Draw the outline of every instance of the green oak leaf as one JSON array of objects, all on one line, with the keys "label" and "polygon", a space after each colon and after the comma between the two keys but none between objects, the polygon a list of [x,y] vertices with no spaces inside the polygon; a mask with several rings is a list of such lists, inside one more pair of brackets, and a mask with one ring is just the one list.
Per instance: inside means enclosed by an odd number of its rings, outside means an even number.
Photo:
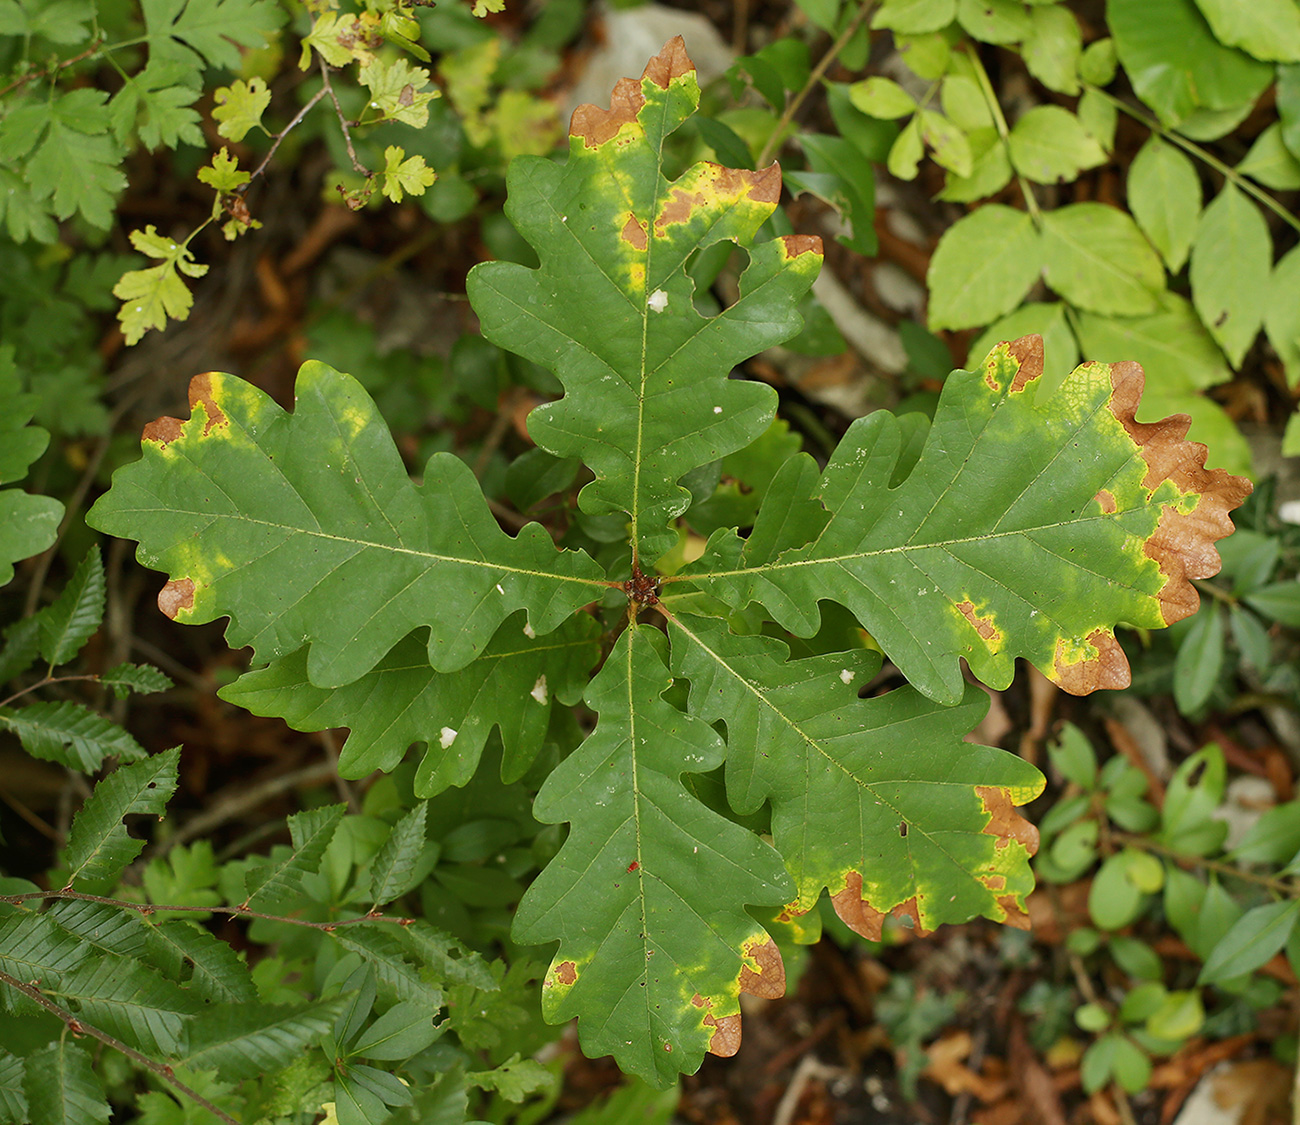
[{"label": "green oak leaf", "polygon": [[884,489],[900,453],[900,429],[892,415],[882,411],[857,420],[841,442],[819,483],[807,457],[792,458],[775,481],[748,541],[719,531],[701,561],[669,582],[686,581],[737,606],[756,600],[796,635],[809,636],[818,628],[818,598],[846,605],[915,687],[935,700],[955,705],[964,692],[957,657],[964,657],[976,677],[996,688],[1010,684],[1017,655],[1028,659],[1056,683],[1075,693],[1128,685],[1129,667],[1112,629],[1117,623],[1160,628],[1194,612],[1199,599],[1189,580],[1218,572],[1219,558],[1211,543],[1233,530],[1228,514],[1251,491],[1249,482],[1218,470],[1204,470],[1205,447],[1185,444],[1186,415],[1147,425],[1133,421],[1144,381],[1138,364],[1082,364],[1052,396],[1035,395],[1043,367],[1040,337],[996,346],[980,369],[950,375],[918,462],[898,487]]},{"label": "green oak leaf", "polygon": [[883,918],[893,912],[910,917],[920,932],[980,914],[1027,928],[1024,897],[1034,885],[1028,861],[1037,846],[1037,831],[1013,810],[1041,793],[1045,779],[1031,764],[1008,752],[961,741],[987,711],[987,696],[969,684],[958,707],[944,707],[905,687],[865,701],[857,695],[879,669],[880,655],[866,649],[788,661],[784,644],[765,637],[737,637],[718,618],[670,616],[674,673],[691,681],[690,711],[709,723],[725,722],[728,742],[727,791],[732,808],[744,815],[771,801],[773,839],[795,881],[797,896],[784,910],[792,918],[813,910],[824,888],[845,923],[872,940],[880,940]]},{"label": "green oak leaf", "polygon": [[733,1055],[740,1042],[739,992],[778,997],[784,990],[784,971],[775,945],[744,908],[788,902],[790,884],[774,848],[702,804],[683,786],[682,773],[707,773],[723,761],[723,742],[706,723],[681,712],[661,698],[671,681],[660,653],[662,636],[648,626],[632,625],[624,632],[585,697],[600,716],[595,732],[550,775],[537,797],[534,813],[543,822],[571,821],[567,842],[524,895],[513,926],[516,941],[560,943],[543,983],[543,1010],[552,1023],[578,1016],[580,1041],[590,1055],[612,1054],[622,1068],[662,1088],[683,1071],[693,1074],[706,1052]]},{"label": "green oak leaf", "polygon": [[795,307],[821,266],[820,240],[803,235],[779,238],[751,247],[737,302],[715,317],[704,317],[693,307],[694,287],[685,267],[694,251],[726,238],[746,246],[775,207],[781,188],[776,165],[756,173],[699,162],[671,184],[662,173],[666,137],[694,111],[700,95],[694,69],[678,37],[650,62],[640,80],[624,79],[615,89],[611,110],[581,106],[572,117],[569,160],[562,168],[541,158],[520,157],[509,168],[506,214],[537,252],[542,266],[534,271],[508,261],[479,264],[471,272],[467,289],[487,338],[555,371],[568,392],[561,400],[538,407],[528,418],[529,431],[538,444],[558,456],[580,456],[596,475],[580,494],[580,507],[590,514],[626,512],[630,518],[635,566],[652,564],[677,538],[667,525],[690,504],[690,491],[676,482],[686,473],[743,447],[764,431],[774,415],[775,393],[765,385],[727,378],[734,365],[798,332],[801,320]]},{"label": "green oak leaf", "polygon": [[232,376],[215,373],[195,377],[190,386],[191,419],[161,418],[145,428],[142,460],[115,473],[113,487],[89,513],[94,527],[139,538],[139,560],[172,576],[159,597],[160,609],[181,622],[198,623],[229,615],[227,638],[233,646],[253,645],[257,660],[268,663],[308,645],[307,671],[312,684],[334,688],[362,677],[413,628],[429,625],[428,659],[439,671],[454,671],[478,656],[503,620],[524,607],[537,634],[549,633],[581,605],[599,598],[608,584],[596,564],[583,553],[557,551],[540,525],[528,524],[515,539],[499,529],[470,470],[453,454],[434,454],[419,485],[412,482],[372,400],[355,380],[320,363],[307,362],[299,372],[295,413],[286,413],[267,394]]},{"label": "green oak leaf", "polygon": [[[595,619],[579,613],[546,637],[536,637],[518,614],[508,620],[474,663],[452,673],[437,673],[429,666],[426,641],[415,635],[407,636],[366,675],[341,688],[314,687],[307,674],[305,649],[246,674],[220,692],[220,696],[257,714],[281,716],[297,730],[318,730],[350,725],[351,732],[338,757],[342,776],[357,779],[377,769],[391,771],[413,743],[424,742],[428,748],[414,776],[417,796],[430,797],[451,785],[464,786],[476,770],[487,736],[498,726],[503,743],[502,774],[507,783],[517,780],[530,767],[544,740],[553,698],[572,704],[580,698],[590,669],[599,659]],[[515,700],[518,706],[502,707],[503,699]]]}]

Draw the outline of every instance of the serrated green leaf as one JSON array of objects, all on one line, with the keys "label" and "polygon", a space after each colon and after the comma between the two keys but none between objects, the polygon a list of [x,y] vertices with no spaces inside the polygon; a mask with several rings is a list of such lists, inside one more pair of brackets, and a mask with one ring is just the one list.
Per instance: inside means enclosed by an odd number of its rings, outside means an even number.
[{"label": "serrated green leaf", "polygon": [[55,44],[78,44],[90,39],[90,25],[96,10],[90,0],[7,0],[0,8],[0,34],[44,39]]},{"label": "serrated green leaf", "polygon": [[433,169],[427,167],[422,156],[417,155],[406,158],[404,150],[396,146],[389,146],[385,151],[385,166],[381,174],[384,180],[383,194],[393,202],[400,203],[405,195],[420,196],[437,178]]},{"label": "serrated green leaf", "polygon": [[71,971],[86,957],[89,947],[71,933],[60,926],[47,914],[18,913],[0,920],[0,970],[24,982],[47,980],[50,975]]},{"label": "serrated green leaf", "polygon": [[156,1057],[174,1055],[182,1049],[187,1023],[202,1007],[202,1002],[140,963],[124,957],[96,956],[85,960],[72,971],[61,974],[58,984],[46,990],[56,1001],[71,1007],[90,1023],[145,1053]]},{"label": "serrated green leaf", "polygon": [[1202,985],[1231,979],[1254,971],[1266,963],[1285,945],[1300,916],[1300,901],[1284,900],[1253,908],[1242,915],[1215,945],[1207,957],[1198,979]]},{"label": "serrated green leaf", "polygon": [[1251,0],[1250,4],[1233,0],[1196,0],[1197,5],[1217,39],[1226,46],[1241,48],[1258,59],[1279,62],[1300,62],[1300,10],[1293,0]]},{"label": "serrated green leaf", "polygon": [[232,948],[209,932],[186,920],[169,920],[149,927],[147,935],[150,962],[173,976],[180,976],[184,964],[190,967],[186,987],[208,1002],[250,1002],[256,998],[247,965]]},{"label": "serrated green leaf", "polygon": [[25,1076],[25,1060],[0,1048],[0,1122],[4,1125],[21,1125],[28,1120],[28,1106],[24,1088]]},{"label": "serrated green leaf", "polygon": [[92,225],[102,229],[111,226],[115,196],[127,183],[120,167],[124,153],[108,133],[110,121],[105,92],[88,88],[73,89],[37,106],[26,107],[34,110],[35,136],[40,141],[26,162],[25,177],[57,218],[66,219],[78,212]]},{"label": "serrated green leaf", "polygon": [[250,869],[247,877],[245,906],[259,909],[298,892],[303,877],[316,871],[328,846],[346,811],[346,805],[338,804],[301,811],[288,817],[293,850],[289,856],[276,863]]},{"label": "serrated green leaf", "polygon": [[84,773],[93,773],[100,768],[105,757],[115,756],[123,762],[137,761],[146,757],[145,751],[126,731],[111,721],[78,704],[64,701],[32,703],[18,710],[0,709],[0,728],[8,729],[17,735],[28,753],[36,757],[56,762]]},{"label": "serrated green leaf", "polygon": [[377,58],[372,62],[362,65],[359,71],[359,81],[370,90],[369,107],[379,109],[384,119],[402,122],[416,128],[422,128],[428,123],[429,103],[441,95],[438,89],[426,90],[431,83],[428,70],[414,66],[403,58],[388,60]]},{"label": "serrated green leaf", "polygon": [[86,1125],[91,1122],[109,1122],[111,1110],[99,1078],[96,1074],[89,1054],[69,1037],[64,1037],[28,1057],[25,1091],[28,1103],[29,1125]]},{"label": "serrated green leaf", "polygon": [[1144,144],[1130,166],[1127,184],[1127,197],[1130,210],[1144,232],[1159,251],[1171,272],[1177,272],[1187,259],[1201,208],[1202,195],[1199,178],[1189,157],[1154,134]]},{"label": "serrated green leaf", "polygon": [[249,131],[261,127],[261,116],[270,104],[271,94],[264,79],[252,76],[248,81],[236,80],[227,87],[219,87],[214,91],[212,116],[218,123],[218,134],[234,142],[242,141]]},{"label": "serrated green leaf", "polygon": [[1016,307],[1039,276],[1043,265],[1041,243],[1029,214],[1000,204],[988,204],[957,221],[944,233],[931,260],[927,280],[930,290],[929,323],[930,329],[974,327],[993,321]]},{"label": "serrated green leaf", "polygon": [[556,1075],[534,1059],[521,1059],[517,1053],[493,1070],[468,1072],[465,1077],[467,1084],[496,1092],[508,1102],[520,1103],[530,1095],[555,1086],[557,1080]]},{"label": "serrated green leaf", "polygon": [[1040,794],[1044,783],[1038,771],[1013,755],[961,741],[983,715],[987,697],[969,686],[959,707],[937,706],[909,688],[864,701],[857,694],[880,666],[877,654],[866,651],[839,653],[787,662],[783,645],[763,637],[737,638],[717,619],[670,617],[674,673],[691,680],[690,709],[708,722],[726,722],[728,740],[727,789],[730,805],[743,815],[771,802],[773,839],[796,883],[797,895],[782,914],[795,918],[814,909],[824,887],[844,922],[868,938],[879,941],[883,919],[893,911],[912,917],[918,932],[980,914],[1027,926],[1024,897],[1034,884],[1027,861],[1037,845],[1037,832],[1012,809]]},{"label": "serrated green leaf", "polygon": [[1081,171],[1107,163],[1106,153],[1075,116],[1059,106],[1038,106],[1029,110],[1017,121],[1008,138],[1010,157],[1014,168],[1028,179],[1040,183],[1068,182],[1076,178]]},{"label": "serrated green leaf", "polygon": [[137,135],[143,147],[152,150],[162,146],[175,149],[181,143],[197,146],[204,145],[199,113],[191,107],[204,91],[196,83],[198,76],[192,67],[175,60],[153,58],[139,73],[126,75],[125,83],[108,104],[114,135],[119,145],[128,146]]},{"label": "serrated green leaf", "polygon": [[1172,127],[1201,107],[1217,110],[1252,102],[1272,82],[1273,70],[1268,65],[1218,41],[1193,0],[1108,0],[1105,11],[1118,56],[1139,97],[1154,110],[1164,125]]},{"label": "serrated green leaf", "polygon": [[272,0],[205,0],[201,3],[190,0],[141,0],[151,58],[173,59],[192,67],[205,61],[210,65],[239,68],[241,60],[240,47],[254,49],[262,48],[284,20],[283,10]]},{"label": "serrated green leaf", "polygon": [[586,694],[587,703],[601,715],[594,733],[549,776],[536,800],[534,814],[543,822],[571,821],[571,831],[560,852],[529,888],[515,916],[514,937],[521,942],[561,941],[543,984],[543,1010],[550,1023],[578,1017],[581,1042],[590,1055],[613,1054],[621,1067],[660,1087],[697,1068],[706,1050],[730,1055],[739,1044],[739,991],[775,997],[784,991],[784,972],[774,943],[745,910],[745,905],[776,905],[788,900],[789,883],[774,849],[697,801],[681,783],[682,772],[705,773],[722,761],[723,743],[707,725],[680,712],[660,698],[670,682],[650,628],[633,624],[625,631]]},{"label": "serrated green leaf", "polygon": [[506,213],[542,260],[537,271],[507,262],[482,263],[469,274],[468,291],[487,338],[555,371],[568,392],[563,399],[534,409],[527,424],[536,443],[558,456],[581,456],[597,477],[579,496],[586,514],[629,513],[635,558],[647,566],[674,544],[677,534],[666,525],[690,504],[690,492],[676,483],[685,473],[747,445],[771,423],[775,396],[769,387],[726,377],[735,363],[798,332],[797,301],[810,285],[821,263],[819,239],[789,235],[752,247],[737,301],[715,318],[697,313],[686,263],[692,252],[726,238],[746,246],[774,208],[781,190],[777,166],[753,173],[700,162],[670,184],[661,173],[665,137],[689,118],[700,98],[695,72],[678,37],[651,61],[640,81],[621,88],[611,111],[582,106],[572,121],[569,160],[562,168],[541,159],[517,158],[509,168]]},{"label": "serrated green leaf", "polygon": [[414,887],[411,876],[426,845],[427,802],[422,801],[399,820],[371,864],[369,897],[373,900],[373,909],[386,904],[406,893]]},{"label": "serrated green leaf", "polygon": [[1191,250],[1189,272],[1193,303],[1207,329],[1223,349],[1232,365],[1239,367],[1262,322],[1270,289],[1272,244],[1267,225],[1255,204],[1236,186],[1227,182],[1214,200],[1203,210]]},{"label": "serrated green leaf", "polygon": [[[1240,503],[1251,486],[1221,470],[1203,471],[1194,447],[1182,443],[1185,422],[1134,423],[1143,378],[1137,365],[1082,364],[1052,396],[1034,396],[1042,370],[1041,341],[1031,337],[995,348],[979,371],[953,373],[946,383],[919,462],[897,489],[882,489],[899,455],[900,434],[893,416],[881,411],[854,422],[820,480],[792,460],[774,486],[748,542],[716,533],[703,560],[679,576],[737,606],[759,600],[785,628],[805,637],[817,631],[819,598],[848,606],[913,685],[933,699],[953,704],[963,696],[958,654],[981,680],[997,687],[1011,682],[1015,656],[1024,656],[1065,689],[1079,693],[1128,682],[1127,663],[1112,633],[1115,623],[1165,625],[1194,612],[1199,599],[1185,577],[1220,565],[1208,542],[1184,553],[1173,527],[1203,527],[1218,539],[1232,530],[1226,512]],[[763,517],[777,498],[776,512],[802,504],[794,518],[773,517],[774,536]],[[1164,475],[1177,449],[1187,468]],[[1012,445],[1018,454],[1010,461],[1001,452]]]},{"label": "serrated green leaf", "polygon": [[898,33],[912,35],[941,30],[954,21],[957,13],[957,0],[884,0],[872,16],[871,27],[876,28],[888,28]]},{"label": "serrated green leaf", "polygon": [[154,227],[150,224],[143,233],[137,230],[130,233],[130,240],[137,250],[152,257],[163,259],[159,265],[124,273],[113,289],[113,294],[123,301],[118,317],[128,344],[136,343],[148,329],[164,329],[169,319],[187,320],[192,304],[192,296],[180,273],[196,278],[206,274],[208,266],[195,261],[187,245],[158,235]]},{"label": "serrated green leaf", "polygon": [[1082,34],[1077,18],[1071,10],[1063,5],[1050,4],[1045,6],[1035,6],[1030,11],[1030,31],[1024,38],[1021,50],[1023,60],[1029,72],[1049,89],[1069,95],[1079,94],[1078,74],[1082,52]]},{"label": "serrated green leaf", "polygon": [[174,686],[173,681],[158,669],[150,665],[143,665],[124,663],[114,667],[100,677],[100,683],[111,688],[119,699],[126,698],[131,692],[146,693],[154,693],[168,690]]},{"label": "serrated green leaf", "polygon": [[66,860],[69,870],[68,885],[114,881],[120,873],[143,849],[144,841],[129,836],[122,820],[129,814],[147,814],[160,818],[176,786],[180,749],[176,748],[119,769],[100,782],[74,818],[68,837]]},{"label": "serrated green leaf", "polygon": [[69,899],[53,902],[47,912],[62,928],[74,934],[93,949],[108,954],[131,958],[141,958],[146,952],[151,929],[135,911],[86,900]]},{"label": "serrated green leaf", "polygon": [[429,625],[428,661],[440,671],[454,671],[478,655],[503,619],[527,607],[531,629],[548,634],[576,609],[599,596],[607,584],[599,567],[582,552],[556,552],[548,533],[535,522],[511,539],[497,525],[468,466],[452,454],[434,454],[419,485],[412,483],[373,402],[353,379],[311,361],[300,371],[295,414],[287,414],[262,392],[231,376],[210,373],[191,381],[191,420],[162,419],[146,429],[143,460],[116,472],[113,487],[86,518],[102,530],[139,537],[141,560],[173,575],[159,599],[164,612],[188,624],[230,615],[226,636],[232,646],[252,645],[258,661],[269,662],[308,645],[307,674],[318,687],[337,687],[362,677],[413,628]]},{"label": "serrated green leaf", "polygon": [[99,551],[97,547],[90,550],[54,603],[39,613],[40,649],[42,657],[53,667],[64,664],[73,659],[98,628],[103,616],[106,587],[103,566]]},{"label": "serrated green leaf", "polygon": [[191,1027],[189,1048],[178,1056],[180,1062],[191,1070],[216,1070],[228,1078],[248,1078],[275,1071],[285,1066],[331,1028],[345,1001],[342,996],[291,1007],[251,1003],[221,1005],[208,1012]]},{"label": "serrated green leaf", "polygon": [[426,742],[427,750],[417,770],[415,785],[418,796],[429,797],[452,785],[464,785],[475,772],[484,744],[494,728],[500,730],[504,751],[501,770],[508,781],[516,780],[532,763],[545,737],[553,699],[576,701],[597,658],[598,626],[588,614],[575,615],[552,633],[536,638],[516,613],[503,625],[474,662],[454,672],[437,673],[429,666],[426,643],[417,634],[405,638],[369,672],[352,683],[333,690],[317,688],[308,680],[306,652],[301,650],[265,668],[249,672],[219,694],[258,715],[281,715],[294,729],[316,730],[351,725],[351,732],[340,753],[339,768],[344,777],[362,777],[375,769],[392,770],[413,743]]},{"label": "serrated green leaf", "polygon": [[443,991],[408,959],[406,947],[392,925],[372,924],[357,924],[337,928],[331,935],[343,949],[360,954],[374,970],[382,994],[396,1002],[417,1001],[430,1013],[442,1006]]},{"label": "serrated green leaf", "polygon": [[1073,203],[1044,213],[1042,249],[1047,284],[1070,303],[1092,312],[1138,315],[1155,312],[1158,294],[1164,289],[1165,274],[1158,257],[1127,212],[1099,203]]}]

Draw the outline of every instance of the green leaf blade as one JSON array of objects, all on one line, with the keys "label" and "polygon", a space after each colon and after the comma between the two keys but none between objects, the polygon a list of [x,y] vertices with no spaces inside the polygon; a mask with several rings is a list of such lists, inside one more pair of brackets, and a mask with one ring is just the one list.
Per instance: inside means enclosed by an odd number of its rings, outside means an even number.
[{"label": "green leaf blade", "polygon": [[927,280],[930,290],[929,325],[931,329],[974,327],[992,321],[1016,308],[1040,274],[1043,265],[1040,241],[1029,214],[1000,204],[987,204],[959,220],[945,232],[931,260]]},{"label": "green leaf blade", "polygon": [[40,613],[41,655],[53,667],[66,663],[74,657],[99,626],[103,615],[106,588],[103,565],[98,548],[93,548],[86,556],[54,603]]},{"label": "green leaf blade", "polygon": [[1262,322],[1270,295],[1272,244],[1267,225],[1255,204],[1237,187],[1229,182],[1206,208],[1197,227],[1189,267],[1193,303],[1202,320],[1235,367],[1240,365]]}]

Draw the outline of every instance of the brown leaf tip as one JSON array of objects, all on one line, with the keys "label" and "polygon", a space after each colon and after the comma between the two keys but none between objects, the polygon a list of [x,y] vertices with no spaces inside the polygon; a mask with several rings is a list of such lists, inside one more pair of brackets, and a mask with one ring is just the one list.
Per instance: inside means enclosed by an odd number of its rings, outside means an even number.
[{"label": "brown leaf tip", "polygon": [[1040,378],[1043,372],[1044,354],[1042,336],[1030,335],[1011,341],[1000,341],[986,359],[983,375],[985,384],[997,394],[1004,389],[999,381],[999,348],[1005,347],[1007,356],[1016,363],[1016,372],[1013,376],[1007,393],[1013,394],[1021,391],[1029,384]]},{"label": "brown leaf tip", "polygon": [[191,578],[168,581],[158,594],[157,603],[160,610],[168,617],[174,620],[179,611],[193,608],[195,587]]},{"label": "brown leaf tip", "polygon": [[214,426],[225,426],[228,422],[227,417],[216,403],[213,395],[211,379],[213,372],[196,375],[189,384],[188,397],[191,412],[197,405],[202,404],[207,420],[204,427],[204,437]]},{"label": "brown leaf tip", "polygon": [[741,1044],[742,1034],[742,1014],[736,1013],[719,1019],[709,1014],[704,1017],[703,1024],[714,1028],[707,1050],[710,1054],[725,1058],[733,1057],[738,1051]]},{"label": "brown leaf tip", "polygon": [[1039,833],[1037,828],[1018,813],[1007,789],[990,786],[978,786],[974,789],[990,819],[981,832],[996,837],[998,848],[1006,847],[1012,841],[1022,844],[1030,856],[1036,854],[1039,844]]},{"label": "brown leaf tip", "polygon": [[[847,925],[861,936],[873,941],[880,941],[883,933],[883,923],[888,914],[879,910],[863,897],[863,878],[857,871],[847,872],[845,888],[830,898],[837,914]],[[915,895],[888,911],[898,918],[911,918],[916,936],[925,936],[929,931],[922,925],[919,915],[919,903]]]},{"label": "brown leaf tip", "polygon": [[785,247],[785,255],[787,259],[794,259],[806,253],[812,253],[820,256],[824,253],[821,237],[808,235],[789,235],[780,237]]},{"label": "brown leaf tip", "polygon": [[1111,364],[1111,411],[1135,443],[1148,468],[1142,484],[1152,492],[1167,480],[1182,494],[1199,496],[1193,510],[1182,513],[1172,506],[1165,506],[1156,530],[1143,548],[1146,555],[1156,561],[1167,580],[1158,595],[1166,625],[1195,613],[1200,599],[1190,580],[1212,577],[1220,571],[1221,559],[1213,544],[1235,530],[1229,513],[1241,505],[1254,488],[1250,481],[1221,469],[1206,470],[1207,446],[1184,440],[1191,421],[1189,415],[1173,415],[1155,423],[1138,423],[1135,418],[1145,381],[1142,367],[1133,361]]},{"label": "brown leaf tip", "polygon": [[1069,647],[1064,639],[1058,638],[1053,667],[1047,671],[1048,677],[1061,688],[1074,695],[1084,695],[1100,689],[1122,689],[1128,687],[1131,681],[1130,667],[1122,648],[1110,629],[1097,628],[1087,636],[1087,642],[1095,651],[1095,656],[1072,660]]},{"label": "brown leaf tip", "polygon": [[142,432],[142,441],[156,442],[164,446],[181,436],[183,424],[181,420],[173,417],[164,416],[146,424]]},{"label": "brown leaf tip", "polygon": [[663,89],[668,89],[673,79],[694,70],[694,66],[686,52],[683,37],[677,36],[668,41],[662,50],[647,63],[640,80],[629,78],[620,79],[612,91],[610,108],[606,110],[591,104],[580,105],[574,110],[570,125],[570,136],[582,139],[588,148],[597,147],[613,138],[625,124],[635,121],[645,101],[642,84],[646,79]]},{"label": "brown leaf tip", "polygon": [[744,948],[744,955],[758,961],[758,969],[754,970],[748,965],[743,965],[738,980],[740,992],[766,999],[775,999],[784,995],[786,987],[785,969],[779,949],[771,937],[761,941],[755,941]]}]

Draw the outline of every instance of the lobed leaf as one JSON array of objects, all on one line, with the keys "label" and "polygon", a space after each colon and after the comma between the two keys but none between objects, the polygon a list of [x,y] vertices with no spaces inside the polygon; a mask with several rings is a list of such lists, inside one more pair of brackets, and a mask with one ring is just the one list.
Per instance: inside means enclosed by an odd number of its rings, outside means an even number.
[{"label": "lobed leaf", "polygon": [[956,707],[939,706],[908,687],[865,701],[857,696],[879,668],[879,654],[864,649],[789,661],[783,644],[766,637],[736,637],[720,619],[672,616],[673,672],[691,681],[690,711],[709,723],[725,722],[729,747],[726,778],[729,804],[743,816],[771,802],[773,840],[795,882],[797,895],[780,917],[793,918],[813,911],[824,887],[845,924],[871,940],[880,940],[884,918],[891,912],[911,918],[918,933],[980,914],[1027,929],[1024,897],[1034,886],[1028,860],[1037,849],[1038,831],[1013,810],[1041,794],[1045,780],[1034,767],[1011,753],[962,741],[987,710],[987,696],[971,684]]},{"label": "lobed leaf", "polygon": [[221,697],[257,714],[281,716],[297,730],[315,730],[351,725],[351,732],[340,753],[339,768],[344,777],[361,777],[376,769],[391,771],[414,742],[428,746],[414,778],[417,796],[429,797],[452,785],[463,786],[475,772],[484,746],[494,727],[500,731],[503,746],[502,773],[507,782],[517,780],[532,763],[544,740],[553,700],[576,701],[587,681],[587,674],[598,658],[598,626],[590,615],[578,614],[544,637],[529,636],[530,630],[516,614],[500,628],[476,661],[454,672],[437,673],[428,665],[427,644],[416,635],[407,636],[364,677],[334,690],[314,686],[309,679],[304,649],[249,673],[221,690]]},{"label": "lobed leaf", "polygon": [[682,784],[683,772],[706,773],[722,762],[722,741],[706,724],[679,711],[660,698],[671,682],[650,627],[630,625],[588,690],[586,701],[600,716],[595,732],[550,775],[536,798],[534,816],[545,822],[570,821],[571,829],[563,848],[527,891],[515,917],[514,938],[531,944],[559,939],[559,946],[543,984],[543,1011],[551,1023],[577,1016],[583,1049],[592,1056],[612,1054],[622,1068],[661,1087],[698,1067],[705,1052],[732,1055],[740,1044],[739,992],[778,997],[784,990],[784,971],[775,944],[745,910],[746,905],[776,905],[788,899],[789,882],[772,847],[700,803]]},{"label": "lobed leaf", "polygon": [[794,459],[777,478],[748,542],[718,532],[703,560],[678,577],[736,606],[757,600],[798,636],[816,632],[818,598],[846,605],[917,689],[936,701],[955,705],[963,694],[958,655],[983,682],[1000,687],[1010,683],[1017,655],[1027,658],[1057,684],[1076,694],[1129,683],[1129,666],[1112,632],[1116,623],[1159,628],[1194,613],[1199,600],[1190,580],[1218,573],[1219,557],[1211,544],[1233,530],[1228,514],[1252,490],[1249,481],[1204,467],[1205,447],[1185,442],[1186,415],[1148,424],[1134,421],[1144,379],[1137,363],[1083,364],[1051,396],[1034,396],[1042,370],[1041,338],[1031,337],[995,347],[979,371],[955,372],[946,383],[919,461],[898,487],[884,489],[900,456],[900,429],[893,416],[881,411],[853,423],[818,484],[806,458]]},{"label": "lobed leaf", "polygon": [[296,412],[287,414],[262,392],[231,376],[209,373],[191,381],[189,421],[163,418],[145,428],[142,460],[116,472],[113,486],[87,516],[94,527],[140,539],[139,560],[173,576],[158,598],[166,615],[190,624],[230,616],[226,637],[232,646],[252,645],[257,661],[270,662],[308,645],[307,674],[319,687],[339,687],[361,677],[414,628],[429,627],[428,660],[438,671],[454,671],[474,659],[506,616],[527,607],[532,630],[548,634],[581,605],[597,599],[607,585],[598,566],[582,552],[557,552],[541,525],[529,523],[515,539],[499,529],[469,468],[451,453],[431,457],[421,484],[412,483],[375,405],[353,378],[311,361],[299,371]]},{"label": "lobed leaf", "polygon": [[273,0],[155,0],[141,0],[151,58],[174,59],[191,67],[205,63],[238,69],[242,58],[240,48],[259,49],[283,22],[284,14]]},{"label": "lobed leaf", "polygon": [[[49,439],[48,431],[28,424],[37,406],[37,397],[22,392],[20,378],[13,364],[13,348],[3,346],[0,350],[0,484],[13,483],[25,475],[30,464],[44,451]],[[0,568],[0,587],[9,582],[13,575],[13,563],[41,552],[53,543],[64,505],[49,497],[30,495],[17,489],[2,489],[0,493]]]},{"label": "lobed leaf", "polygon": [[651,60],[640,80],[624,79],[615,88],[610,110],[581,105],[572,118],[568,163],[561,167],[541,158],[517,158],[509,169],[506,214],[537,252],[541,265],[535,271],[506,261],[480,264],[469,274],[468,291],[486,337],[554,371],[566,388],[565,398],[534,409],[527,424],[537,443],[558,456],[580,456],[597,477],[579,496],[584,512],[627,512],[631,523],[634,561],[654,562],[677,538],[667,525],[689,505],[690,492],[677,483],[684,474],[745,446],[769,426],[776,395],[765,385],[727,378],[734,365],[796,334],[801,324],[796,301],[807,291],[821,264],[820,240],[804,236],[777,238],[752,248],[737,302],[715,317],[704,317],[693,307],[694,287],[685,267],[694,252],[726,238],[746,247],[778,203],[781,173],[776,165],[755,173],[699,162],[671,183],[662,175],[665,138],[693,113],[700,94],[693,67],[678,36]]},{"label": "lobed leaf", "polygon": [[122,818],[132,814],[148,814],[161,818],[177,783],[177,769],[180,751],[178,747],[119,769],[100,782],[74,818],[68,837],[66,858],[69,869],[68,885],[113,881],[143,848],[144,842],[128,835]]}]

